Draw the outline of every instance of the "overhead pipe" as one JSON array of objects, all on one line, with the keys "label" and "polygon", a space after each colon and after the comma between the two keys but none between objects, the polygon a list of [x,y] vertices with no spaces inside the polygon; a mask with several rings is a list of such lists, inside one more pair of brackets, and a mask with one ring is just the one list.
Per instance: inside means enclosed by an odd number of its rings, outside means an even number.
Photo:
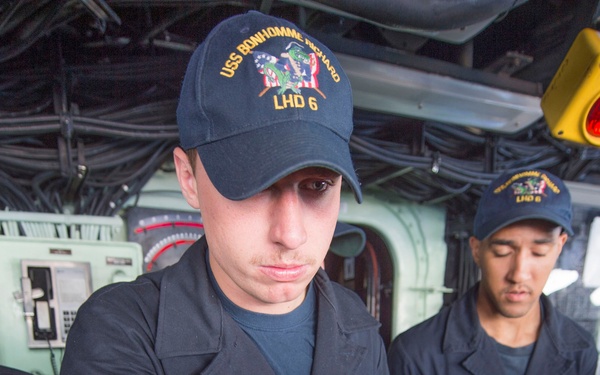
[{"label": "overhead pipe", "polygon": [[285,0],[286,2],[313,8],[320,8],[319,4],[392,28],[396,27],[435,31],[452,30],[473,25],[480,22],[496,17],[526,2],[528,0],[422,0],[418,1],[410,0],[377,0],[373,1],[355,0]]}]

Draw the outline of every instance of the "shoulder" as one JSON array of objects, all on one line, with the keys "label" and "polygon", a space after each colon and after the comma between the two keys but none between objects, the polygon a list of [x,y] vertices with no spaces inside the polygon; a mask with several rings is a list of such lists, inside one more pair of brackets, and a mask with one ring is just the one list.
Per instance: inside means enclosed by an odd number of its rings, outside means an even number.
[{"label": "shoulder", "polygon": [[[466,313],[472,309],[472,290],[431,317],[399,334],[390,345],[388,352],[388,361],[391,372],[398,374],[425,374],[447,372],[449,363],[453,366],[460,362],[468,352],[472,351],[475,344],[478,331],[474,324],[472,314]],[[450,353],[452,353],[452,359],[448,363]]]},{"label": "shoulder", "polygon": [[591,347],[595,350],[595,340],[591,333],[571,318],[564,314],[555,307],[552,304],[546,296],[542,295],[541,299],[544,310],[546,327],[558,343],[563,346],[560,350],[565,351],[574,349],[579,350]]},{"label": "shoulder", "polygon": [[553,339],[559,347],[559,350],[564,352],[573,351],[590,350],[596,353],[596,345],[595,340],[590,331],[585,328],[571,318],[565,315],[553,306],[545,297],[543,301],[545,312],[548,316],[545,325]]},{"label": "shoulder", "polygon": [[[64,357],[62,363],[67,372],[96,374],[115,373],[131,373],[131,368],[137,368],[137,372],[154,373],[162,367],[157,350],[159,344],[176,335],[175,342],[184,347],[190,340],[184,343],[179,331],[173,331],[170,326],[165,329],[163,323],[178,323],[174,316],[193,317],[199,315],[191,312],[190,306],[206,306],[198,300],[209,293],[198,293],[200,280],[207,286],[206,276],[203,272],[203,258],[199,252],[190,252],[191,246],[178,263],[162,270],[141,275],[134,281],[111,284],[96,290],[79,309],[68,336]],[[187,322],[178,326],[191,337],[203,328],[199,324]],[[213,314],[208,313],[204,315],[215,319],[221,319]],[[170,332],[166,339],[159,332]]]},{"label": "shoulder", "polygon": [[69,334],[70,337],[83,333],[90,336],[113,329],[121,330],[125,327],[130,330],[143,324],[144,330],[153,329],[151,322],[157,320],[160,291],[160,279],[153,279],[142,275],[133,281],[116,283],[105,286],[94,292],[78,310],[76,320]]},{"label": "shoulder", "polygon": [[133,303],[139,303],[149,299],[155,301],[157,300],[160,289],[160,284],[161,278],[156,275],[149,277],[146,275],[142,275],[133,281],[127,282],[120,282],[104,286],[93,293],[82,306],[83,311],[91,307],[96,308],[102,308],[102,306],[109,306],[113,309],[116,305],[126,307]]},{"label": "shoulder", "polygon": [[476,296],[478,289],[478,283],[449,305],[443,307],[440,311],[429,318],[405,331],[397,337],[398,342],[409,341],[423,345],[432,343],[432,341],[441,343],[447,333],[458,336],[456,339],[462,342],[475,333],[479,324],[476,309]]},{"label": "shoulder", "polygon": [[[140,275],[133,281],[110,284],[99,289],[92,294],[79,310],[77,316],[91,312],[109,311],[113,314],[121,314],[124,318],[129,315],[143,314],[147,316],[151,314],[158,314],[161,297],[161,290],[169,285],[171,292],[179,289],[182,285],[189,286],[191,280],[195,280],[195,275],[204,269],[203,256],[199,255],[198,251],[203,249],[203,241],[197,241],[188,249],[177,263],[164,269]],[[196,263],[194,257],[200,260]]]},{"label": "shoulder", "polygon": [[442,348],[443,337],[448,314],[446,308],[437,314],[405,331],[397,336],[393,341],[390,346],[387,354],[390,373],[395,374],[418,374],[437,373],[438,370],[436,364],[440,363],[440,359],[443,355]]},{"label": "shoulder", "polygon": [[413,351],[418,353],[424,347],[437,347],[441,348],[444,333],[446,328],[449,315],[452,307],[446,307],[436,314],[422,322],[401,333],[395,338],[390,347],[390,352],[399,352],[404,351],[409,352]]},{"label": "shoulder", "polygon": [[122,373],[116,369],[127,363],[131,364],[136,361],[138,356],[153,347],[158,315],[157,304],[159,289],[149,278],[140,277],[134,281],[111,284],[100,289],[93,293],[83,305],[78,309],[75,321],[69,332],[62,366],[66,372],[75,373]]},{"label": "shoulder", "polygon": [[585,328],[552,306],[547,297],[542,296],[543,305],[546,316],[542,331],[540,338],[545,343],[554,347],[564,357],[574,361],[576,363],[577,373],[593,373],[598,361],[598,353],[595,340],[590,331]]}]

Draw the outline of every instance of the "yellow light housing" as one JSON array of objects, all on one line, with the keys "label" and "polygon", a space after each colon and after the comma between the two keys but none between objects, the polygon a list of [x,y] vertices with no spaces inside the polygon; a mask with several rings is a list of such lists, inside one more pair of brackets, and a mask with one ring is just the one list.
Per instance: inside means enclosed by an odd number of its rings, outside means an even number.
[{"label": "yellow light housing", "polygon": [[587,145],[600,146],[600,32],[587,28],[581,31],[576,38],[542,98],[541,105],[546,121],[554,137],[581,144]]},{"label": "yellow light housing", "polygon": [[588,114],[586,121],[586,128],[587,134],[593,137],[600,137],[600,99],[598,99],[592,106]]}]

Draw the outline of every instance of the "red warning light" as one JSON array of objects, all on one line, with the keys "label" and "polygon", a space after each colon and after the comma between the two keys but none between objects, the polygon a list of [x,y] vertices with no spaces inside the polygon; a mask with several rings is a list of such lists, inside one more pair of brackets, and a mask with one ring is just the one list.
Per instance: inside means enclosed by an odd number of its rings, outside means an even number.
[{"label": "red warning light", "polygon": [[589,135],[596,137],[600,137],[600,98],[598,98],[591,108],[588,114],[586,122],[586,129]]},{"label": "red warning light", "polygon": [[600,147],[600,84],[600,30],[584,28],[577,36],[543,96],[541,101],[541,105],[548,125],[554,137],[564,139],[565,141]]}]

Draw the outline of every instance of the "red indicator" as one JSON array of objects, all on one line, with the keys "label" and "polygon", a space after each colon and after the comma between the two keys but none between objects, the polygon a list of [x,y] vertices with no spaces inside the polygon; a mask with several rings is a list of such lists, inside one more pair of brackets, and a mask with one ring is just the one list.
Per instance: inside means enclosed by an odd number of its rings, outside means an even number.
[{"label": "red indicator", "polygon": [[188,227],[194,227],[198,228],[203,229],[203,224],[195,222],[175,221],[177,222],[166,222],[148,225],[144,227],[138,227],[133,231],[137,234],[153,230],[164,228]]},{"label": "red indicator", "polygon": [[591,108],[588,114],[586,122],[586,129],[589,135],[596,137],[600,137],[600,98],[598,98]]},{"label": "red indicator", "polygon": [[190,245],[192,244],[196,241],[191,239],[187,240],[183,239],[185,240],[177,240],[174,242],[168,244],[162,248],[153,256],[151,261],[147,264],[147,271],[149,272],[152,270],[153,266],[156,262],[160,256],[170,249],[176,246],[185,245]]}]

